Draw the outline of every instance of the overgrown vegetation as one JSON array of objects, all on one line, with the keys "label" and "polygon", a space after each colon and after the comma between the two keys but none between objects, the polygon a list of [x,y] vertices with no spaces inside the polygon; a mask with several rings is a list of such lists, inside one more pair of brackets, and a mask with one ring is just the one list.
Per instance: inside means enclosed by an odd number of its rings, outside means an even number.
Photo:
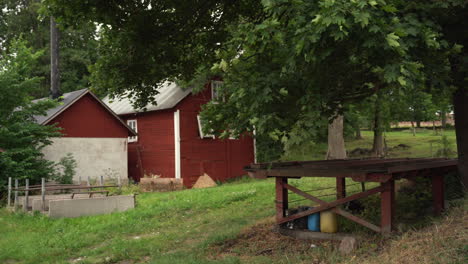
[{"label": "overgrown vegetation", "polygon": [[54,170],[54,163],[44,159],[41,150],[47,145],[52,143],[50,139],[61,135],[57,127],[40,125],[33,118],[38,115],[45,115],[46,110],[58,104],[50,100],[43,100],[32,103],[30,95],[39,89],[40,77],[31,77],[31,70],[42,52],[34,52],[25,41],[19,39],[12,42],[9,53],[4,52],[1,54],[0,67],[0,118],[0,147],[5,151],[0,154],[0,197],[4,190],[8,177],[23,179],[29,178],[32,184],[37,183],[41,177],[52,177]]},{"label": "overgrown vegetation", "polygon": [[62,184],[72,184],[73,182],[73,178],[76,173],[77,162],[76,161],[71,153],[67,153],[67,155],[61,158],[59,162],[55,165],[55,170],[56,172],[53,179]]},{"label": "overgrown vegetation", "polygon": [[[350,222],[340,220],[340,230],[355,232],[363,237],[360,248],[354,253],[354,257],[344,257],[338,254],[335,244],[330,242],[302,241],[293,240],[272,233],[274,210],[274,181],[243,178],[241,180],[206,189],[196,189],[165,193],[140,193],[137,197],[137,208],[127,212],[71,219],[52,219],[39,215],[14,214],[0,209],[0,262],[25,263],[116,263],[123,261],[130,263],[322,263],[377,263],[382,258],[388,263],[404,263],[407,254],[411,254],[410,259],[415,261],[433,259],[432,263],[463,263],[466,256],[466,199],[452,201],[450,215],[434,219],[430,213],[430,197],[426,183],[421,184],[419,188],[404,190],[404,186],[398,185],[397,205],[398,231],[410,231],[404,234],[398,233],[391,238],[383,239],[379,236]],[[418,133],[415,139],[410,131],[387,133],[390,145],[409,144],[409,149],[395,149],[394,156],[417,156],[429,153],[428,139],[440,139],[429,133]],[[294,185],[309,189],[335,185],[334,179],[310,178],[289,181]],[[365,208],[360,215],[378,224],[379,197],[372,197],[362,202]],[[371,145],[370,132],[365,132],[363,140],[347,141],[350,145],[365,142]],[[318,190],[315,195],[329,195],[324,199],[334,199],[333,190]],[[139,191],[135,185],[122,188],[122,193],[133,193]],[[358,192],[362,186],[349,182],[349,193]],[[306,205],[304,201],[296,201],[292,206]],[[304,151],[309,155],[317,149],[308,148]],[[290,201],[298,200],[299,196],[291,194]],[[453,140],[453,132],[446,132],[449,140]],[[121,193],[117,188],[112,193]],[[437,226],[431,226],[434,220]],[[419,250],[411,250],[412,246]],[[418,252],[426,252],[424,256]]]}]

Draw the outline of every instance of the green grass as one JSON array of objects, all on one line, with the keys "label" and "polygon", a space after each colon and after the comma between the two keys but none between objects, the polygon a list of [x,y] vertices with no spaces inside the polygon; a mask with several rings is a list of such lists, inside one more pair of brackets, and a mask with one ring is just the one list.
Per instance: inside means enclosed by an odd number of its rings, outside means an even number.
[{"label": "green grass", "polygon": [[[400,144],[405,144],[411,147],[405,150],[390,150],[388,156],[389,158],[406,157],[434,157],[438,149],[442,147],[440,143],[442,135],[445,135],[452,144],[451,148],[454,153],[456,150],[456,139],[454,130],[447,130],[436,135],[431,129],[418,129],[416,134],[414,137],[410,129],[402,131],[388,132],[385,135],[388,148],[394,147]],[[324,159],[327,151],[327,143],[317,143],[315,144],[306,144],[299,149],[293,150],[281,158],[284,160],[295,160],[299,161],[304,160],[317,160]],[[373,132],[369,131],[362,131],[363,139],[357,140],[346,140],[345,144],[347,151],[351,151],[359,147],[360,148],[372,149],[373,139]]]},{"label": "green grass", "polygon": [[[304,255],[298,254],[277,256],[273,259],[266,256],[250,256],[248,260],[234,256],[213,258],[211,247],[236,237],[244,229],[255,224],[260,220],[274,215],[274,183],[272,179],[262,180],[243,179],[238,181],[212,188],[188,190],[168,193],[144,193],[137,196],[137,206],[134,210],[106,215],[68,219],[50,219],[44,216],[11,213],[4,209],[0,209],[0,263],[71,263],[118,263],[124,260],[132,260],[137,263],[297,263],[304,259]],[[438,136],[433,136],[431,131],[418,133],[415,138],[408,132],[396,132],[386,134],[389,146],[403,143],[411,146],[407,153],[393,153],[397,156],[425,157],[430,156],[427,141],[438,140]],[[324,186],[333,186],[335,180],[320,178],[291,180],[293,185],[299,185],[306,190]],[[371,133],[364,133],[364,140],[347,142],[347,147],[369,147],[371,142]],[[333,256],[334,262],[341,262],[342,258],[329,250],[320,250],[320,255],[323,260]],[[322,151],[315,148],[303,156],[311,157]],[[333,192],[333,190],[325,190],[314,193],[319,195]],[[454,139],[454,132],[446,132],[450,140]],[[359,185],[353,185],[348,191],[358,190]],[[289,199],[293,201],[301,198],[293,195]],[[299,160],[298,156],[288,158]]]}]

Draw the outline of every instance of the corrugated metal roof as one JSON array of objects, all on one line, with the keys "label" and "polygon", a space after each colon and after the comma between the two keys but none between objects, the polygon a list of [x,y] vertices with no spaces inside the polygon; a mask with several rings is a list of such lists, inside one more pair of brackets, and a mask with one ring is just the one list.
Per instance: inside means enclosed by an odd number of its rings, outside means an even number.
[{"label": "corrugated metal roof", "polygon": [[142,112],[153,111],[167,109],[171,108],[175,106],[183,99],[191,93],[192,89],[183,89],[176,84],[172,82],[166,82],[158,89],[159,93],[155,98],[157,105],[152,104],[146,105],[146,111],[140,109],[136,109],[132,106],[130,98],[124,98],[111,100],[108,96],[102,101],[117,114],[119,115],[137,113]]},{"label": "corrugated metal roof", "polygon": [[[79,90],[63,94],[61,97],[64,99],[60,101],[60,105],[54,108],[48,109],[45,116],[34,116],[35,119],[37,123],[41,124],[45,124],[60,113],[67,108],[74,102],[85,94],[86,94],[88,90],[86,89],[81,89],[83,90]],[[35,102],[45,99],[39,99],[32,101]]]}]

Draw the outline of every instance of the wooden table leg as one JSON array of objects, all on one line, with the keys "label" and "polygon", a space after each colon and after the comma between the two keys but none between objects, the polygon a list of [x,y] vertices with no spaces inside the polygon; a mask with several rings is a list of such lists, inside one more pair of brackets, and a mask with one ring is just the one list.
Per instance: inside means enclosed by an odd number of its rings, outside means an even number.
[{"label": "wooden table leg", "polygon": [[279,221],[286,216],[286,211],[288,208],[288,191],[283,184],[287,184],[287,178],[285,177],[276,177],[276,217],[277,221]]},{"label": "wooden table leg", "polygon": [[392,229],[394,215],[395,209],[394,211],[395,203],[394,184],[394,180],[390,180],[381,184],[384,189],[381,193],[381,233],[391,233]]},{"label": "wooden table leg", "polygon": [[432,187],[433,201],[433,205],[434,213],[437,215],[441,214],[445,208],[444,203],[444,179],[442,174],[432,175]]},{"label": "wooden table leg", "polygon": [[337,200],[338,199],[345,198],[346,196],[346,182],[344,177],[342,178],[337,177],[336,180]]}]

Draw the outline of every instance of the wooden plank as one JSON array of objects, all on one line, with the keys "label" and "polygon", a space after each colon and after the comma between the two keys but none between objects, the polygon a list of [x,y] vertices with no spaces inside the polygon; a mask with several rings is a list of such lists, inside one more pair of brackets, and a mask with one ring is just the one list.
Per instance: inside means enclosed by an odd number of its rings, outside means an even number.
[{"label": "wooden plank", "polygon": [[12,179],[10,176],[8,179],[8,190],[7,205],[9,208],[11,205],[11,199],[12,183]]},{"label": "wooden plank", "polygon": [[354,200],[369,196],[370,195],[380,192],[384,189],[380,186],[368,190],[368,191],[363,192],[352,195],[345,198],[333,201],[305,211],[277,220],[277,223],[280,224],[306,216],[319,212],[329,209],[348,202]]},{"label": "wooden plank", "polygon": [[325,169],[336,168],[342,166],[344,166],[340,168],[349,168],[345,166],[362,166],[371,165],[369,166],[378,165],[388,165],[394,163],[399,164],[404,163],[425,162],[429,162],[439,160],[447,160],[444,158],[396,158],[392,159],[372,158],[368,158],[364,159],[342,159],[330,160],[308,161],[274,162],[276,163],[260,163],[252,164],[245,169],[259,170],[263,170],[283,168],[315,168],[321,168]]},{"label": "wooden plank", "polygon": [[445,167],[452,167],[457,166],[458,162],[455,158],[450,160],[435,160],[428,162],[424,162],[412,163],[410,164],[391,167],[388,168],[388,173],[393,173],[409,171],[416,170],[427,169]]},{"label": "wooden plank", "polygon": [[336,178],[336,185],[337,195],[337,199],[340,199],[346,197],[346,179],[344,178]]},{"label": "wooden plank", "polygon": [[338,208],[333,208],[332,211],[340,215],[349,219],[350,220],[355,222],[372,230],[379,233],[381,232],[381,228],[376,225],[373,224],[346,211],[342,209]]},{"label": "wooden plank", "polygon": [[302,196],[307,199],[311,200],[321,205],[326,204],[328,203],[311,195],[305,192],[304,192],[293,186],[288,184],[283,185],[289,190],[297,194]]},{"label": "wooden plank", "polygon": [[[377,226],[366,221],[365,220],[351,214],[339,208],[333,208],[332,210],[336,213],[341,215],[357,223],[369,228],[374,231],[379,232],[380,232],[380,227]],[[296,187],[286,184],[285,187],[295,193],[300,195],[321,205],[325,205],[328,203],[327,202],[317,198],[296,188]]]},{"label": "wooden plank", "polygon": [[389,181],[381,184],[382,189],[381,196],[381,233],[391,233],[392,229],[394,214],[395,195],[394,194],[394,179]]},{"label": "wooden plank", "polygon": [[16,211],[18,208],[18,189],[17,191],[18,187],[19,183],[18,184],[18,179],[15,179],[15,188],[16,190],[14,192],[14,210]]},{"label": "wooden plank", "polygon": [[277,220],[281,219],[286,216],[286,211],[288,208],[288,193],[286,187],[285,189],[285,185],[287,185],[287,178],[282,178],[278,177],[277,179],[276,177],[276,216]]},{"label": "wooden plank", "polygon": [[272,169],[267,171],[267,175],[270,177],[334,177],[332,178],[339,177],[361,177],[365,176],[367,172],[353,169],[354,170],[348,169],[349,170],[336,169],[332,170],[328,169],[299,168],[282,168],[280,169]]},{"label": "wooden plank", "polygon": [[26,192],[25,190],[24,204],[23,211],[27,212],[29,207],[29,179],[26,179],[25,186]]}]

